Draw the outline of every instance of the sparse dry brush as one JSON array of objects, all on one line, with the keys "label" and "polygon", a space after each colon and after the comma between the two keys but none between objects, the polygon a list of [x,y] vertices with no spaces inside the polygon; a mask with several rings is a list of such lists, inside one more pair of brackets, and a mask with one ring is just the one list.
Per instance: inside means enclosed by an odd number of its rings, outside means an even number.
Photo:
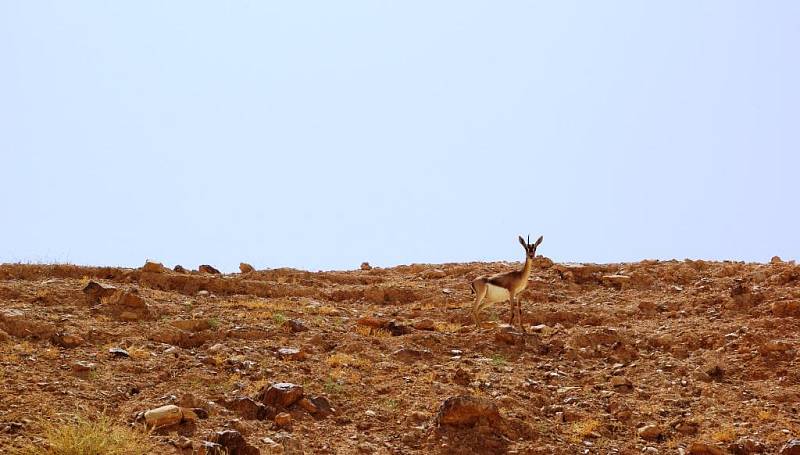
[{"label": "sparse dry brush", "polygon": [[145,432],[119,423],[101,414],[93,418],[78,416],[68,420],[58,420],[44,421],[40,423],[44,441],[28,443],[20,448],[11,449],[11,455],[138,455],[150,453],[155,453],[156,447]]}]

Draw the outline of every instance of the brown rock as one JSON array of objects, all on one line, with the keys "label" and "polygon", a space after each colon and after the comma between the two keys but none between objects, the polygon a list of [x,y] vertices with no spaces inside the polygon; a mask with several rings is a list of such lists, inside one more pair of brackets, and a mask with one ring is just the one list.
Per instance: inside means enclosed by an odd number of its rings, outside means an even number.
[{"label": "brown rock", "polygon": [[80,336],[76,334],[64,332],[58,332],[51,337],[51,342],[56,345],[66,348],[74,348],[79,346],[83,344],[85,340]]},{"label": "brown rock", "polygon": [[435,324],[433,320],[431,319],[423,319],[418,321],[414,322],[413,327],[418,330],[434,330],[435,328]]},{"label": "brown rock", "polygon": [[291,427],[292,423],[292,415],[286,412],[281,412],[275,416],[274,422],[280,427]]},{"label": "brown rock", "polygon": [[735,442],[730,444],[728,448],[732,455],[751,455],[757,453],[761,453],[765,452],[765,447],[761,444],[757,442],[752,439],[746,438],[740,438]]},{"label": "brown rock", "polygon": [[366,316],[357,320],[357,324],[374,328],[384,328],[388,326],[390,321],[386,319],[379,318],[370,316]]},{"label": "brown rock", "polygon": [[72,371],[78,373],[87,373],[96,369],[96,365],[97,364],[83,361],[75,361],[71,366]]},{"label": "brown rock", "polygon": [[224,400],[220,402],[222,406],[234,412],[241,417],[248,420],[259,420],[272,419],[276,414],[274,407],[265,405],[254,400],[248,397],[241,397],[230,400]]},{"label": "brown rock", "polygon": [[610,380],[610,384],[615,391],[620,392],[630,392],[633,388],[632,382],[627,378],[622,376],[613,376]]},{"label": "brown rock", "polygon": [[54,324],[48,322],[40,321],[33,319],[31,315],[19,310],[10,309],[0,311],[0,329],[12,336],[21,338],[47,339],[52,337],[56,330]]},{"label": "brown rock", "polygon": [[187,332],[174,327],[168,326],[154,329],[147,338],[150,340],[185,348],[194,348],[200,346],[213,338],[211,333],[207,331],[194,333]]},{"label": "brown rock", "polygon": [[467,426],[473,426],[479,421],[484,421],[490,424],[496,424],[502,421],[498,408],[495,403],[487,399],[468,395],[461,395],[448,398],[443,403],[438,412],[436,419],[437,425]]},{"label": "brown rock", "polygon": [[638,436],[643,439],[652,441],[657,440],[663,435],[663,432],[659,426],[655,425],[645,425],[637,430]]},{"label": "brown rock", "polygon": [[297,333],[301,332],[308,331],[308,328],[304,325],[302,321],[294,319],[287,319],[282,325],[285,331],[293,333]]},{"label": "brown rock", "polygon": [[361,270],[370,270],[372,269],[371,265],[367,262],[362,262],[361,266],[360,267]]},{"label": "brown rock", "polygon": [[311,414],[316,414],[319,410],[315,404],[309,399],[305,397],[298,401],[298,405],[302,408],[307,412]]},{"label": "brown rock", "polygon": [[6,342],[10,340],[10,335],[4,331],[5,330],[0,329],[0,343]]},{"label": "brown rock", "polygon": [[781,317],[800,317],[800,301],[796,300],[788,300],[786,301],[780,301],[774,302],[771,306],[772,313],[776,316]]},{"label": "brown rock", "polygon": [[90,281],[83,289],[83,293],[87,295],[91,303],[95,303],[100,302],[100,299],[104,297],[109,296],[118,290],[116,287],[108,285],[103,285],[94,281]]},{"label": "brown rock", "polygon": [[130,321],[153,319],[154,315],[151,311],[149,306],[144,299],[136,293],[121,290],[117,290],[112,293],[102,296],[99,301],[103,304],[103,312],[117,320]]},{"label": "brown rock", "polygon": [[256,398],[256,399],[266,405],[278,408],[285,408],[290,406],[301,399],[304,395],[304,391],[302,387],[298,385],[290,383],[277,383],[261,389]]},{"label": "brown rock", "polygon": [[183,415],[179,407],[174,405],[161,406],[161,407],[149,410],[143,414],[148,427],[160,427],[167,426],[179,423],[182,419]]},{"label": "brown rock", "polygon": [[197,451],[197,455],[227,455],[226,450],[222,445],[208,441],[201,441]]},{"label": "brown rock", "polygon": [[690,446],[688,452],[691,455],[724,455],[724,451],[720,448],[712,445],[700,442],[693,442]]},{"label": "brown rock", "polygon": [[281,359],[285,360],[302,361],[306,359],[307,357],[306,353],[296,348],[281,348],[277,350],[277,356]]},{"label": "brown rock", "polygon": [[181,265],[177,265],[172,269],[176,272],[179,273],[188,273],[188,270],[182,266]]},{"label": "brown rock", "polygon": [[518,343],[521,339],[521,334],[516,331],[514,327],[508,324],[500,324],[495,335],[495,340],[501,343],[513,345]]},{"label": "brown rock", "polygon": [[800,439],[792,439],[787,442],[781,449],[779,453],[781,455],[800,455]]},{"label": "brown rock", "polygon": [[171,325],[181,330],[193,332],[196,332],[204,330],[208,330],[212,328],[211,320],[206,319],[188,319],[184,320],[178,320],[170,321]]},{"label": "brown rock", "polygon": [[256,455],[260,453],[256,447],[249,445],[242,434],[234,430],[227,430],[214,433],[211,438],[211,442],[217,443],[223,447],[228,455]]},{"label": "brown rock", "polygon": [[218,275],[222,273],[217,269],[211,266],[211,265],[204,264],[199,266],[198,270],[202,273],[214,274]]},{"label": "brown rock", "polygon": [[242,274],[251,273],[251,272],[255,272],[255,268],[251,265],[247,263],[240,263],[239,265],[239,269]]},{"label": "brown rock", "polygon": [[143,272],[156,273],[166,273],[170,271],[162,263],[147,261],[141,269]]},{"label": "brown rock", "polygon": [[316,412],[313,413],[315,417],[322,418],[332,415],[336,413],[336,409],[332,407],[332,406],[327,398],[323,396],[313,396],[308,399],[316,408]]},{"label": "brown rock", "polygon": [[413,363],[413,362],[431,359],[433,358],[431,351],[427,350],[420,350],[408,348],[401,348],[391,353],[391,356],[395,359],[405,363]]}]

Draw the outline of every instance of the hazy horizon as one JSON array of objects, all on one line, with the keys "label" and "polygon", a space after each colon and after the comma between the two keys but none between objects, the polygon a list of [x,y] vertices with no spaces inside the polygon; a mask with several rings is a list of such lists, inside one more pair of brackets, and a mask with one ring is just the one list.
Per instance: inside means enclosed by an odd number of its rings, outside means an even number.
[{"label": "hazy horizon", "polygon": [[523,259],[516,235],[545,236],[538,253],[557,261],[602,263],[675,258],[768,262],[775,254],[788,261],[800,258],[797,174],[800,169],[800,2],[686,1],[662,2],[437,2],[253,3],[169,2],[0,2],[0,152],[1,262],[67,262],[90,265],[139,267],[148,259],[194,269],[205,262],[230,273],[243,261],[260,268],[353,269],[366,260],[374,266]]}]

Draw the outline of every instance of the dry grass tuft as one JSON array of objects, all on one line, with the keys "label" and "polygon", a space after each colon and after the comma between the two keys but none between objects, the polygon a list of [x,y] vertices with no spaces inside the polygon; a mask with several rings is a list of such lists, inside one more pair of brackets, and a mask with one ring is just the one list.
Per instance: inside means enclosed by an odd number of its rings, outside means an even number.
[{"label": "dry grass tuft", "polygon": [[438,322],[434,322],[434,330],[441,333],[446,333],[450,334],[459,332],[462,328],[461,324],[454,323]]},{"label": "dry grass tuft", "polygon": [[370,368],[372,364],[366,360],[354,357],[344,353],[335,353],[328,357],[326,362],[331,368],[352,367],[366,370]]},{"label": "dry grass tuft", "polygon": [[355,332],[360,335],[366,337],[388,338],[392,336],[390,331],[381,328],[377,328],[361,325],[355,326]]},{"label": "dry grass tuft", "polygon": [[590,437],[598,437],[597,429],[601,427],[601,422],[597,420],[593,419],[583,421],[579,421],[572,424],[571,428],[571,432],[576,439],[583,440]]},{"label": "dry grass tuft", "polygon": [[736,438],[736,434],[734,430],[729,428],[724,429],[720,429],[711,434],[711,439],[717,442],[724,443],[728,443],[733,442]]},{"label": "dry grass tuft", "polygon": [[47,422],[43,423],[44,444],[29,443],[23,447],[10,451],[14,455],[92,455],[96,454],[113,455],[138,455],[148,453],[156,453],[154,445],[148,438],[146,434],[142,432],[115,422],[106,416],[102,415],[92,421],[79,416],[68,422]]}]

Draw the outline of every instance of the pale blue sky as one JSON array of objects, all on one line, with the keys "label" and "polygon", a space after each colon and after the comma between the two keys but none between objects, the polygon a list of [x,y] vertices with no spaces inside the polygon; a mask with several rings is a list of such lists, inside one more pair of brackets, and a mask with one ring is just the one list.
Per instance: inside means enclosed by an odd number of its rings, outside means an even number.
[{"label": "pale blue sky", "polygon": [[800,2],[794,1],[413,1],[313,2],[87,1],[57,2],[0,0],[0,260],[138,266],[147,258],[192,267],[206,262],[232,272],[242,260],[259,268],[289,266],[313,270],[355,268],[364,260],[380,267],[405,263],[522,259],[517,234],[545,235],[540,252],[556,260],[608,262],[660,258],[696,258],[768,261],[772,255],[800,259],[797,175],[800,171]]}]

